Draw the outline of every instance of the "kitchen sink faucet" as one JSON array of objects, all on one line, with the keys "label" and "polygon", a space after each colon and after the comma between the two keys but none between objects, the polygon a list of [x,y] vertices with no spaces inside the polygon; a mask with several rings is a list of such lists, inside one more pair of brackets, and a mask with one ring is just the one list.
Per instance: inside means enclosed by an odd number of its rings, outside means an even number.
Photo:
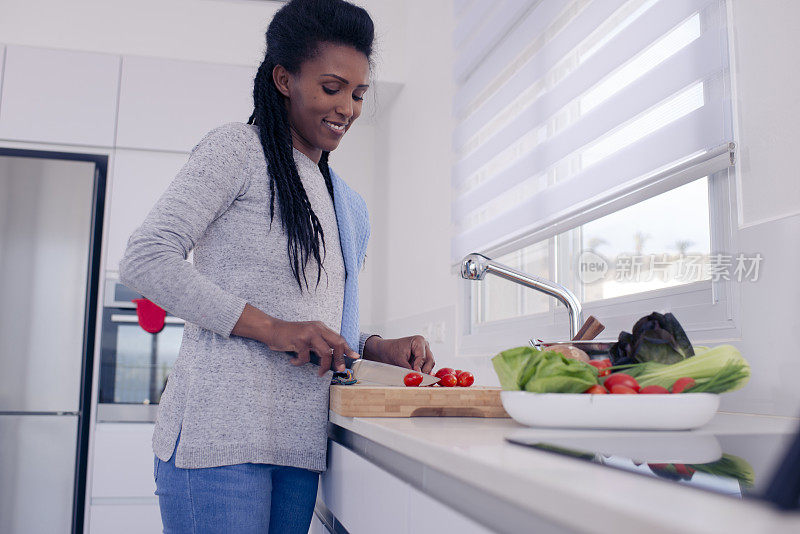
[{"label": "kitchen sink faucet", "polygon": [[570,320],[570,339],[574,338],[582,323],[582,310],[581,305],[576,296],[567,288],[557,283],[531,275],[494,261],[483,255],[476,253],[471,253],[462,260],[461,271],[462,278],[469,280],[483,280],[487,273],[492,274],[554,297],[567,307]]}]

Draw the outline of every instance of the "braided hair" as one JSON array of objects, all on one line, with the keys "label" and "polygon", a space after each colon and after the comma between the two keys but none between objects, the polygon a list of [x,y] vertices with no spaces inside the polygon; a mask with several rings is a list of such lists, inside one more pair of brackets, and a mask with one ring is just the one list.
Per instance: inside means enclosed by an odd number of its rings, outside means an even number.
[{"label": "braided hair", "polygon": [[[314,58],[323,42],[350,46],[363,53],[370,60],[374,35],[373,21],[365,10],[343,0],[292,0],[277,12],[268,27],[266,34],[267,53],[256,74],[253,93],[254,109],[247,123],[257,125],[267,163],[270,186],[270,221],[274,220],[276,194],[281,225],[288,237],[288,254],[293,274],[302,292],[301,274],[307,291],[309,287],[305,272],[307,264],[312,257],[317,264],[317,285],[319,284],[325,249],[324,233],[320,221],[314,212],[296,167],[285,99],[274,83],[272,73],[276,65],[282,65],[290,74],[299,74],[302,62]],[[318,165],[323,176],[329,193],[333,199],[333,188],[328,161],[329,151],[323,151]],[[319,249],[322,242],[322,257]]]}]

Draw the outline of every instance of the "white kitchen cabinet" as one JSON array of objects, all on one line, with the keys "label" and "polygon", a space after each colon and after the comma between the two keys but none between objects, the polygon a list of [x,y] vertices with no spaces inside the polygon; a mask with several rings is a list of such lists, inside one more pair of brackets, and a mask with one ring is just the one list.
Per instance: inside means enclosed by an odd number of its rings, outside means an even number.
[{"label": "white kitchen cabinet", "polygon": [[320,488],[322,500],[333,515],[351,534],[389,533],[416,534],[454,532],[461,534],[490,534],[491,531],[443,504],[336,442],[330,442],[327,472],[322,475]]},{"label": "white kitchen cabinet", "polygon": [[73,51],[55,50],[14,45],[8,45],[5,52],[0,109],[0,138],[21,141],[113,147],[121,57],[116,55]]},{"label": "white kitchen cabinet", "polygon": [[408,524],[410,533],[448,533],[471,534],[492,534],[492,531],[466,517],[461,513],[443,504],[411,486],[410,490],[409,506],[410,510]]},{"label": "white kitchen cabinet", "polygon": [[95,428],[93,457],[91,469],[91,502],[89,522],[89,534],[155,534],[162,532],[162,527],[153,474],[154,458],[151,446],[151,440],[154,427],[153,423],[98,423]]},{"label": "white kitchen cabinet", "polygon": [[188,154],[161,152],[151,152],[117,149],[115,153],[112,169],[111,184],[110,218],[108,239],[106,269],[113,271],[118,271],[119,262],[123,256],[129,236],[144,220],[146,216],[188,159]]},{"label": "white kitchen cabinet", "polygon": [[154,458],[151,443],[154,425],[150,423],[97,423],[95,432],[94,451],[92,466],[92,493],[93,505],[95,499],[114,498],[149,498],[156,502],[153,472],[154,468]]},{"label": "white kitchen cabinet", "polygon": [[256,68],[175,60],[170,59],[127,56],[123,58],[118,125],[116,143],[118,147],[189,152],[209,130],[228,122],[246,122],[253,109],[252,89]]},{"label": "white kitchen cabinet", "polygon": [[104,505],[91,505],[89,528],[89,534],[160,534],[163,530],[158,504],[104,504]]},{"label": "white kitchen cabinet", "polygon": [[331,512],[350,534],[369,534],[377,532],[384,534],[409,534],[408,520],[410,488],[407,484],[351,451],[335,442],[330,442],[327,472],[323,475],[321,485],[322,499]]}]

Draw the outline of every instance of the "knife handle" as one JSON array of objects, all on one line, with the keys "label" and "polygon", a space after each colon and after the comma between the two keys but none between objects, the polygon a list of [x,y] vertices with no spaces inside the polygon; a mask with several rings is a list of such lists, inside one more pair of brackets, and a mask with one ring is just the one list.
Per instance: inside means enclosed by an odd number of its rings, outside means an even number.
[{"label": "knife handle", "polygon": [[[310,351],[310,358],[309,362],[315,365],[319,366],[321,361],[320,357],[313,351]],[[350,357],[344,354],[345,365],[347,369],[351,368],[353,363],[358,360]],[[294,357],[296,357],[296,352],[288,352]],[[332,368],[329,370],[333,370]]]}]

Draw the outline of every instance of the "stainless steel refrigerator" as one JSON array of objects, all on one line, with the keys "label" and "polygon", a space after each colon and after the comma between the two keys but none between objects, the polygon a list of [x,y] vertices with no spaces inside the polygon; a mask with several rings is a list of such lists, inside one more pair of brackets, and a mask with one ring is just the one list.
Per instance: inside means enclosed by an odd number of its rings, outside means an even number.
[{"label": "stainless steel refrigerator", "polygon": [[88,408],[90,404],[103,203],[105,194],[106,156],[0,149],[0,532],[5,534],[83,532],[88,430]]}]

